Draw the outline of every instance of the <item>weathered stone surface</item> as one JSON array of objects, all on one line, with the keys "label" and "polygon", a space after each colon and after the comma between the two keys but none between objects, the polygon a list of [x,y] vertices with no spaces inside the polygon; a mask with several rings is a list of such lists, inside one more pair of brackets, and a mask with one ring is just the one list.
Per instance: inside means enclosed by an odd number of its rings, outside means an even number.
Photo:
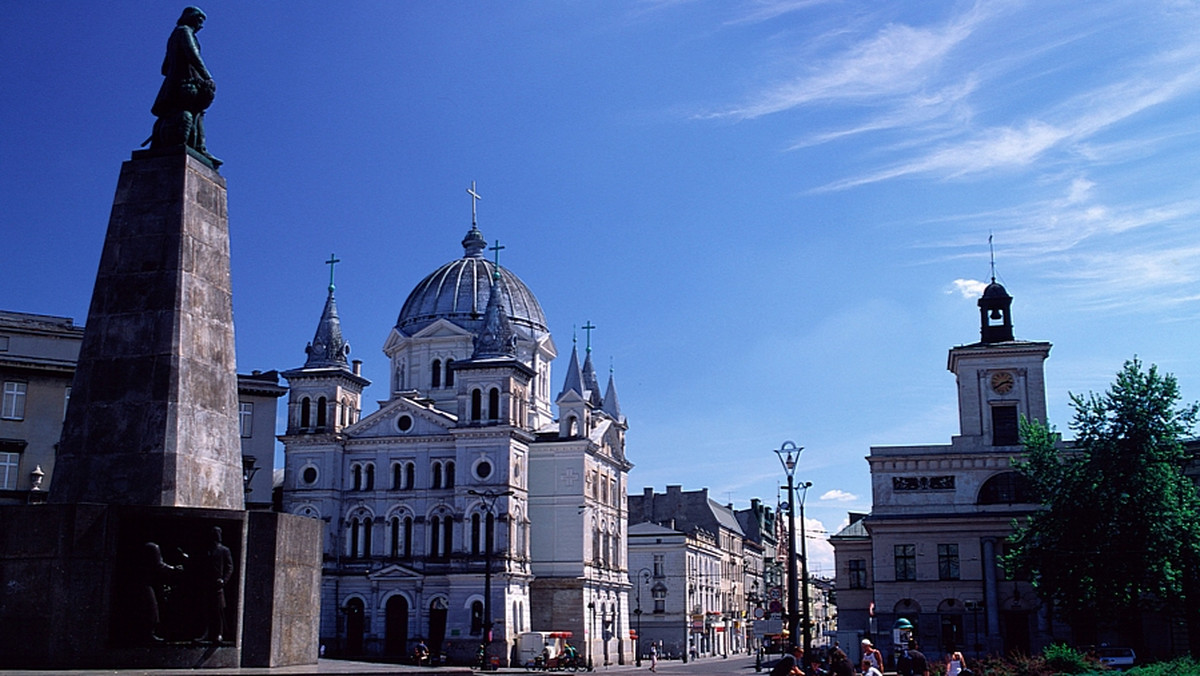
[{"label": "weathered stone surface", "polygon": [[249,512],[249,534],[247,544],[246,610],[243,637],[243,667],[277,667],[315,663],[318,657],[319,605],[322,522],[309,518],[270,512]]},{"label": "weathered stone surface", "polygon": [[244,497],[237,420],[237,399],[225,179],[193,155],[182,151],[174,153],[138,153],[123,165],[109,223],[50,492],[50,502],[242,509]]}]

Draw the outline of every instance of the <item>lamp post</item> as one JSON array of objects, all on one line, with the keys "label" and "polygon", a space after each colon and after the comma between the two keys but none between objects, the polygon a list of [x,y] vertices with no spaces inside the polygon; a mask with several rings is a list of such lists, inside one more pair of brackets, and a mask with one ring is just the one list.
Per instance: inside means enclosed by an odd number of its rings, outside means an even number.
[{"label": "lamp post", "polygon": [[785,441],[780,448],[774,451],[778,456],[784,468],[787,478],[788,538],[788,615],[789,643],[793,648],[797,646],[799,615],[797,604],[799,593],[796,565],[795,518],[794,499],[794,474],[799,457],[803,449],[791,441]]},{"label": "lamp post", "polygon": [[812,482],[805,482],[799,488],[803,488],[803,493],[800,499],[801,556],[802,578],[802,625],[804,654],[807,661],[811,652],[811,633],[810,608],[805,527],[804,507],[808,489],[812,486]]},{"label": "lamp post", "polygon": [[493,621],[491,604],[492,600],[491,585],[493,534],[495,522],[494,508],[497,500],[501,497],[510,496],[515,492],[511,490],[496,492],[491,490],[481,491],[470,489],[468,494],[481,498],[487,516],[491,517],[492,527],[488,528],[485,523],[484,546],[485,568],[483,622],[483,628],[485,637],[483,669],[487,669],[490,664],[487,652],[492,640]]},{"label": "lamp post", "polygon": [[634,612],[637,623],[637,640],[635,646],[635,665],[640,668],[641,664],[642,652],[640,646],[642,636],[641,617],[643,613],[640,603],[640,592],[643,582],[648,584],[650,577],[650,569],[643,568],[638,571],[636,581],[635,579],[636,588],[635,592],[636,596],[636,608]]}]

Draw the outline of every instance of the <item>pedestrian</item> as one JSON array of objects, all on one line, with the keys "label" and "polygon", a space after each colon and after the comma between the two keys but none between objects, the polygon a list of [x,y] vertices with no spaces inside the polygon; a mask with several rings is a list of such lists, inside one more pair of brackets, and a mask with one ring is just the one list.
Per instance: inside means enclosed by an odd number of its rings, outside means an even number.
[{"label": "pedestrian", "polygon": [[947,657],[946,676],[959,676],[965,668],[965,660],[961,652],[955,651]]},{"label": "pedestrian", "polygon": [[854,670],[847,655],[839,648],[835,648],[830,655],[830,673],[834,676],[855,676]]},{"label": "pedestrian", "polygon": [[929,671],[928,662],[924,654],[919,651],[919,647],[917,643],[914,639],[910,639],[907,648],[897,660],[897,671],[900,676],[929,676]]},{"label": "pedestrian", "polygon": [[656,673],[656,669],[658,658],[658,649],[656,644],[652,643],[650,647],[650,666],[649,670]]},{"label": "pedestrian", "polygon": [[865,674],[869,673],[872,668],[878,672],[882,673],[883,669],[883,662],[882,653],[874,647],[870,639],[864,638],[861,642],[861,651],[862,655],[860,667],[861,671]]}]

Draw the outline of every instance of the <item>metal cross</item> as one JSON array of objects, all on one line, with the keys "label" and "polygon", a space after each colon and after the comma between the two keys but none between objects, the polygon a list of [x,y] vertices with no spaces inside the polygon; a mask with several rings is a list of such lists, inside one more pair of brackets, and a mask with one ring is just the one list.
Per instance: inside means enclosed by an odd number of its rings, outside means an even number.
[{"label": "metal cross", "polygon": [[482,199],[480,195],[476,191],[476,185],[475,181],[472,181],[471,187],[467,189],[468,194],[472,197],[472,226],[475,227],[477,223],[476,205],[478,201]]},{"label": "metal cross", "polygon": [[589,353],[591,349],[590,343],[590,339],[591,331],[598,327],[591,324],[590,319],[584,326],[580,327],[587,332],[586,343],[586,349]]},{"label": "metal cross", "polygon": [[506,248],[500,244],[497,238],[495,245],[489,248],[489,250],[494,252],[495,256],[494,263],[494,278],[499,281],[500,277],[499,252]]},{"label": "metal cross", "polygon": [[335,264],[341,262],[340,259],[336,259],[335,255],[331,253],[330,259],[324,263],[330,266],[330,277],[329,290],[333,291],[335,287],[334,284],[334,268]]}]

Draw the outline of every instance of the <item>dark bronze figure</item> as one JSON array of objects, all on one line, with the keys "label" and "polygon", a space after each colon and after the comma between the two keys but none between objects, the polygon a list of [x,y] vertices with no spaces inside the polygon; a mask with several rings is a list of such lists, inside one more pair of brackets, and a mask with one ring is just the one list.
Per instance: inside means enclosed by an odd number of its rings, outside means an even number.
[{"label": "dark bronze figure", "polygon": [[195,35],[202,28],[207,15],[197,7],[189,6],[184,9],[169,39],[162,69],[164,79],[151,110],[157,118],[150,141],[152,149],[174,147],[182,144],[192,148],[206,158],[214,168],[220,167],[221,161],[207,152],[204,128],[204,115],[214,98],[216,86],[200,55],[200,47]]}]

